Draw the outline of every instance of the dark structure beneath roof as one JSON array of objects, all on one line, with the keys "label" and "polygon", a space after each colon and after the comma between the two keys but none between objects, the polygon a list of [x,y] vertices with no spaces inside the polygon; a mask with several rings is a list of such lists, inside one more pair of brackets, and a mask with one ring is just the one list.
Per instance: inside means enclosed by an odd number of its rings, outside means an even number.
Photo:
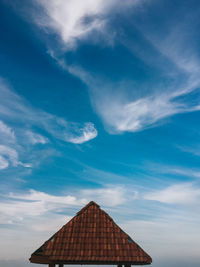
[{"label": "dark structure beneath roof", "polygon": [[102,265],[115,265],[129,267],[132,265],[144,265],[151,264],[152,260],[150,256],[123,231],[106,212],[101,209],[95,202],[92,201],[79,211],[75,217],[74,217],[38,249],[31,255],[30,262],[41,264],[49,264],[49,267],[53,267],[57,264],[62,267],[66,264],[75,264],[79,265],[83,264]]}]

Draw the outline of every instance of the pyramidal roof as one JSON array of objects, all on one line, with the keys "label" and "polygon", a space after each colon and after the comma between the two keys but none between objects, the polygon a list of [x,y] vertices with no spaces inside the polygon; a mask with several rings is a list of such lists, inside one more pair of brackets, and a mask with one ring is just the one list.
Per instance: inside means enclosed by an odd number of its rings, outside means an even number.
[{"label": "pyramidal roof", "polygon": [[31,255],[30,261],[33,263],[44,263],[48,264],[52,263],[73,264],[125,264],[140,265],[151,264],[152,260],[150,256],[121,229],[106,212],[101,209],[99,205],[92,201],[83,208],[66,224],[48,240],[37,250]]}]

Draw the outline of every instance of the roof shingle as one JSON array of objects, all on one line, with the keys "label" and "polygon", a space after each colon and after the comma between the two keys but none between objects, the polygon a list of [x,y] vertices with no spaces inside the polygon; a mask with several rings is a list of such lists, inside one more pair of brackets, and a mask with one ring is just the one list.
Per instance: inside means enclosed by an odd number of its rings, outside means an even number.
[{"label": "roof shingle", "polygon": [[141,264],[151,264],[152,258],[121,229],[106,212],[101,209],[95,202],[92,201],[83,208],[73,218],[31,255],[30,261],[34,263],[48,263],[83,264]]}]

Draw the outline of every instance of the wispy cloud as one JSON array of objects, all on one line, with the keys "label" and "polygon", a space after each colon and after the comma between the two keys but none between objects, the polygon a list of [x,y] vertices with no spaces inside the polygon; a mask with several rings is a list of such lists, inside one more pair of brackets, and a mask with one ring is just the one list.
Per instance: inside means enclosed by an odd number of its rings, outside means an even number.
[{"label": "wispy cloud", "polygon": [[[157,55],[151,63],[152,67],[156,64],[162,69],[163,62],[169,69],[162,74],[167,83],[167,79],[174,79],[174,82],[170,86],[166,86],[162,88],[157,88],[157,93],[147,98],[141,98],[133,103],[129,103],[130,106],[135,106],[140,103],[142,107],[136,107],[139,114],[139,116],[136,115],[136,122],[139,121],[148,127],[164,118],[180,113],[196,111],[200,110],[199,90],[200,82],[199,74],[200,68],[200,60],[198,51],[195,47],[199,44],[196,36],[198,29],[193,21],[199,15],[193,10],[193,19],[191,19],[191,14],[186,13],[181,15],[186,16],[184,21],[177,20],[175,26],[171,27],[171,21],[167,18],[163,18],[161,23],[166,29],[167,34],[163,37],[161,31],[153,29],[151,25],[147,26],[148,20],[144,23],[135,22],[134,26],[139,30],[142,35],[149,44],[151,46],[157,51]],[[142,57],[142,58],[146,63],[151,55],[145,53],[146,58]],[[197,97],[191,101],[190,94],[195,92]],[[128,47],[131,51],[131,47],[129,44]],[[163,55],[165,58],[165,63],[163,60]],[[131,116],[134,120],[134,115]],[[153,119],[148,120],[149,117]]]},{"label": "wispy cloud", "polygon": [[[150,127],[154,127],[161,123],[165,119],[177,114],[182,113],[198,111],[200,110],[200,106],[198,101],[192,102],[192,103],[186,99],[180,97],[189,96],[192,91],[196,90],[200,80],[194,79],[191,83],[191,76],[186,82],[181,80],[179,81],[179,85],[176,85],[177,81],[173,84],[165,88],[158,88],[154,91],[151,87],[147,96],[141,97],[136,97],[135,100],[130,101],[130,91],[135,92],[136,89],[143,90],[142,88],[137,88],[131,87],[129,82],[123,81],[115,84],[99,77],[94,74],[90,76],[90,73],[78,66],[71,65],[67,65],[62,57],[57,57],[54,51],[50,50],[49,53],[56,61],[59,66],[74,75],[78,77],[87,84],[91,97],[91,101],[94,108],[100,116],[110,132],[115,133],[126,132],[124,131],[133,132],[140,131]],[[154,87],[158,85],[150,85]],[[171,89],[173,85],[175,88]],[[115,87],[115,94],[113,91]]]},{"label": "wispy cloud", "polygon": [[[199,103],[190,103],[189,101],[181,100],[180,96],[188,95],[191,91],[195,90],[198,83],[188,85],[180,83],[176,90],[172,90],[171,88],[164,88],[169,90],[158,89],[150,95],[141,98],[137,98],[131,102],[130,97],[130,91],[135,91],[135,88],[130,88],[130,83],[122,82],[114,84],[102,79],[100,80],[97,75],[94,79],[95,75],[91,76],[88,72],[77,66],[67,66],[63,60],[58,58],[53,54],[51,53],[60,66],[78,77],[88,85],[91,95],[91,99],[93,106],[104,122],[108,130],[115,133],[123,132],[127,131],[132,132],[140,131],[150,127],[154,127],[159,124],[165,119],[171,116],[181,113],[199,111],[200,107]],[[113,88],[115,88],[115,94],[113,94]],[[181,91],[180,88],[185,88],[186,89]],[[126,93],[128,89],[129,93],[127,95]]]},{"label": "wispy cloud", "polygon": [[200,191],[199,187],[195,187],[193,184],[189,183],[180,183],[182,184],[177,184],[173,185],[161,190],[157,190],[149,193],[144,196],[145,199],[152,200],[164,203],[171,204],[184,204],[188,205],[189,204],[193,204],[199,202],[200,198]]},{"label": "wispy cloud", "polygon": [[[87,0],[83,2],[78,0],[72,1],[60,1],[58,2],[54,0],[46,1],[38,1],[36,2],[43,8],[45,16],[43,16],[38,22],[38,18],[36,21],[40,27],[46,28],[51,30],[58,34],[61,38],[62,42],[72,48],[77,40],[83,38],[95,30],[101,30],[104,24],[104,19],[99,16],[104,12],[105,8],[102,0],[93,1]],[[108,1],[106,5],[107,7],[107,4],[112,1]]]},{"label": "wispy cloud", "polygon": [[[112,131],[117,132],[123,132],[127,131],[132,132],[140,131],[150,127],[154,127],[163,120],[171,116],[179,113],[190,112],[195,111],[200,109],[200,106],[191,107],[185,103],[176,102],[174,98],[168,95],[164,94],[160,94],[142,98],[136,100],[131,102],[127,99],[121,100],[118,98],[107,96],[107,103],[104,102],[104,96],[101,101],[95,99],[95,106],[99,114],[102,118],[104,122]],[[103,107],[102,109],[102,103],[105,103]]]},{"label": "wispy cloud", "polygon": [[71,136],[73,137],[69,138],[69,142],[76,144],[81,144],[86,142],[90,140],[95,138],[97,135],[97,131],[94,126],[94,124],[90,123],[85,123],[82,128],[76,130],[77,134],[77,136]]},{"label": "wispy cloud", "polygon": [[[142,1],[135,0],[131,1],[126,1],[122,3],[118,0],[107,0],[109,1],[98,0],[94,1],[90,0],[85,0],[84,2],[80,0],[59,1],[53,0],[36,0],[37,4],[41,9],[38,17],[38,14],[34,14],[35,19],[35,23],[48,32],[55,33],[59,36],[63,49],[71,49],[75,48],[78,41],[85,39],[89,36],[93,38],[95,33],[101,33],[106,35],[106,25],[110,14],[115,13],[115,11],[121,9],[121,12],[126,7],[140,5]],[[110,34],[106,41],[110,41],[114,36]]]},{"label": "wispy cloud", "polygon": [[18,154],[16,150],[10,147],[4,145],[0,145],[0,149],[1,161],[3,168],[1,169],[7,168],[10,162],[14,167],[15,167],[19,165],[26,167],[31,167],[31,164],[27,163],[22,163],[24,162],[19,161]]},{"label": "wispy cloud", "polygon": [[177,146],[181,151],[189,153],[199,157],[200,155],[200,148],[199,143],[195,143],[197,144],[193,144],[190,146]]},{"label": "wispy cloud", "polygon": [[124,203],[127,199],[125,195],[126,189],[122,186],[116,186],[114,187],[112,189],[112,187],[96,189],[89,189],[91,190],[86,189],[81,192],[87,199],[95,199],[95,200],[97,203],[101,203],[101,205],[110,206],[116,206]]},{"label": "wispy cloud", "polygon": [[198,178],[199,180],[200,176],[200,169],[198,168],[188,168],[185,166],[166,165],[162,164],[157,164],[149,163],[151,164],[147,164],[147,166],[148,170],[152,172],[152,171],[157,174],[170,174],[176,176],[182,176],[187,177],[191,179]]},{"label": "wispy cloud", "polygon": [[12,143],[16,141],[16,139],[15,134],[13,129],[7,125],[2,121],[0,121],[0,137],[2,141],[8,143]]},{"label": "wispy cloud", "polygon": [[34,190],[30,190],[27,194],[20,194],[22,195],[10,193],[7,200],[3,201],[0,208],[1,214],[1,224],[6,224],[8,223],[13,224],[20,223],[24,220],[31,217],[32,218],[35,216],[42,216],[50,212],[55,212],[56,210],[60,210],[73,205],[79,205],[85,203],[84,200],[80,200],[76,199],[76,197],[68,195],[69,196],[62,196],[62,197],[50,195],[43,192],[39,192]]},{"label": "wispy cloud", "polygon": [[80,124],[82,123],[69,122],[64,119],[57,116],[35,108],[31,106],[28,102],[8,88],[5,82],[1,81],[0,86],[0,92],[3,97],[2,98],[0,104],[0,115],[3,118],[11,118],[12,120],[16,119],[27,124],[30,128],[36,126],[37,126],[45,130],[49,133],[54,137],[68,142],[74,142],[74,140],[80,143],[88,141],[96,137],[97,133],[92,123],[86,123]]},{"label": "wispy cloud", "polygon": [[[85,138],[87,141],[97,136],[97,134],[92,123],[87,123],[82,127],[81,123],[69,122],[62,118],[57,117],[57,116],[35,108],[33,107],[22,98],[12,91],[8,87],[4,82],[1,82],[0,87],[0,92],[3,97],[0,103],[0,115],[3,118],[9,118],[16,119],[20,121],[28,123],[29,127],[38,126],[44,129],[51,134],[57,138],[66,141],[70,142],[70,139],[76,138],[80,138],[81,132],[83,136],[83,143]],[[86,139],[84,135],[88,136]],[[89,133],[91,129],[91,134]]]},{"label": "wispy cloud", "polygon": [[29,130],[27,130],[25,134],[26,134],[29,140],[32,144],[45,144],[49,142],[48,138],[41,135],[42,134],[35,133]]},{"label": "wispy cloud", "polygon": [[54,214],[54,220],[52,220],[49,218],[37,218],[37,221],[33,224],[31,226],[31,230],[35,231],[33,232],[39,232],[41,233],[48,232],[49,234],[50,230],[53,234],[54,233],[56,229],[57,230],[61,228],[62,226],[63,225],[67,223],[72,217],[72,216],[67,215],[63,216],[59,214]]},{"label": "wispy cloud", "polygon": [[45,120],[41,121],[41,127],[43,128],[54,137],[63,141],[72,143],[77,144],[81,144],[86,142],[96,137],[98,133],[94,126],[94,124],[90,122],[85,123],[81,123],[69,122],[62,118],[57,117],[50,114],[45,113],[43,115],[45,119]]},{"label": "wispy cloud", "polygon": [[[196,91],[200,84],[199,73],[200,65],[197,54],[194,47],[187,48],[190,36],[190,32],[185,32],[184,24],[179,23],[166,35],[164,40],[153,31],[148,32],[146,25],[141,26],[136,24],[136,28],[146,40],[146,46],[154,48],[154,59],[152,63],[153,68],[156,63],[161,70],[161,74],[165,82],[150,83],[143,88],[140,84],[135,83],[131,86],[129,81],[120,81],[118,84],[103,78],[102,75],[99,76],[78,66],[66,64],[63,56],[57,57],[55,51],[50,51],[50,55],[55,59],[60,66],[72,74],[78,77],[87,84],[91,97],[91,101],[94,108],[100,116],[109,131],[114,133],[131,132],[141,131],[147,128],[154,127],[162,123],[168,118],[177,114],[198,111],[200,110],[200,106],[198,97],[195,101],[190,101],[190,94]],[[136,51],[132,51],[145,62],[146,58]],[[123,40],[121,41],[119,36],[118,41],[122,43],[131,50],[131,45],[127,45]],[[135,40],[132,42],[139,42],[140,45],[140,40]],[[143,46],[143,51],[147,48]],[[148,50],[150,54],[153,52]],[[165,68],[162,67],[165,63]]]},{"label": "wispy cloud", "polygon": [[0,156],[0,170],[7,168],[9,165],[8,161],[2,156]]},{"label": "wispy cloud", "polygon": [[7,195],[2,195],[3,199],[0,207],[1,217],[1,224],[5,224],[8,223],[13,224],[20,223],[28,218],[32,218],[36,216],[45,216],[45,214],[62,212],[63,211],[74,206],[78,207],[86,204],[90,201],[93,200],[99,203],[99,204],[111,207],[117,206],[124,203],[127,199],[126,194],[126,189],[121,186],[116,186],[112,187],[109,186],[98,189],[87,189],[79,190],[76,194],[72,195],[57,196],[34,190],[27,192],[19,194],[13,193],[12,192]]},{"label": "wispy cloud", "polygon": [[188,177],[191,178],[200,178],[200,171],[199,169],[195,169],[191,168],[190,169],[185,168],[181,167],[183,168],[176,166],[178,167],[169,166],[167,167],[166,168],[166,169],[161,171],[161,173],[163,172],[168,173],[175,174]]},{"label": "wispy cloud", "polygon": [[[86,83],[89,89],[92,104],[106,126],[107,130],[113,133],[134,132],[157,126],[164,122],[166,119],[180,113],[199,111],[200,107],[198,99],[192,103],[188,101],[190,94],[196,90],[200,84],[199,73],[200,66],[198,56],[194,45],[189,46],[191,43],[191,34],[190,27],[186,27],[186,23],[190,24],[190,17],[186,17],[186,22],[178,21],[175,27],[171,27],[167,32],[164,39],[160,31],[148,30],[153,25],[149,25],[148,20],[141,23],[133,19],[133,34],[135,29],[145,40],[145,44],[138,38],[131,40],[122,29],[118,32],[115,28],[109,30],[110,37],[107,38],[107,29],[112,15],[118,12],[122,15],[124,11],[132,8],[138,10],[138,15],[142,16],[143,9],[136,9],[144,5],[144,10],[148,13],[148,7],[151,6],[151,1],[128,1],[123,2],[116,0],[105,1],[101,0],[95,1],[87,0],[83,2],[80,0],[71,1],[41,0],[37,0],[35,4],[38,12],[34,12],[35,23],[44,30],[48,34],[55,34],[59,37],[60,41],[56,47],[47,43],[49,54],[55,58],[60,66],[78,77]],[[161,75],[163,83],[157,82],[147,84],[145,90],[140,84],[134,83],[131,88],[127,81],[122,80],[118,83],[104,79],[102,75],[95,74],[89,70],[82,69],[78,66],[70,65],[66,64],[64,53],[67,49],[72,49],[76,47],[79,41],[85,39],[90,36],[90,43],[95,37],[95,32],[103,33],[104,39],[106,41],[113,38],[113,32],[117,37],[115,41],[127,47],[136,57],[140,58],[142,62],[148,62],[148,59],[154,50],[154,56],[151,62],[151,68],[162,68]],[[143,46],[139,49],[131,49],[132,45],[128,44],[130,42],[137,43],[137,47]],[[92,73],[93,80],[88,79],[88,73]],[[192,37],[196,36],[194,28],[192,32]],[[55,54],[61,55],[59,59]],[[144,52],[148,49],[148,53]],[[115,92],[112,88],[116,88]],[[129,92],[133,92],[132,96]]]},{"label": "wispy cloud", "polygon": [[[97,131],[92,122],[82,123],[68,122],[63,118],[57,117],[57,116],[35,108],[30,105],[27,101],[18,95],[12,90],[11,90],[4,80],[0,80],[0,92],[1,96],[0,105],[0,135],[1,139],[0,141],[1,169],[4,169],[9,166],[20,166],[29,167],[32,165],[22,163],[19,159],[19,152],[24,152],[31,146],[37,144],[41,144],[43,145],[49,143],[49,139],[45,136],[35,131],[34,127],[41,130],[52,137],[67,142],[77,144],[81,144],[93,139],[97,136]],[[5,122],[7,121],[12,122],[12,130]],[[18,126],[19,122],[22,128]]]}]

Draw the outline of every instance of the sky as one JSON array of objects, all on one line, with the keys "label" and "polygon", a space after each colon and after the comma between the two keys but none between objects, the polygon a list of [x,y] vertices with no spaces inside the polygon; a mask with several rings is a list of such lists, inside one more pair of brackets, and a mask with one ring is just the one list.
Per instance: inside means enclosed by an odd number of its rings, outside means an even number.
[{"label": "sky", "polygon": [[36,249],[91,200],[97,202],[115,221],[126,232],[153,258],[152,267],[199,267],[200,228],[200,37],[199,33],[200,21],[200,1],[172,0],[83,0],[0,0],[0,199],[0,267],[11,266],[23,267],[32,266],[28,260],[32,252]]}]

